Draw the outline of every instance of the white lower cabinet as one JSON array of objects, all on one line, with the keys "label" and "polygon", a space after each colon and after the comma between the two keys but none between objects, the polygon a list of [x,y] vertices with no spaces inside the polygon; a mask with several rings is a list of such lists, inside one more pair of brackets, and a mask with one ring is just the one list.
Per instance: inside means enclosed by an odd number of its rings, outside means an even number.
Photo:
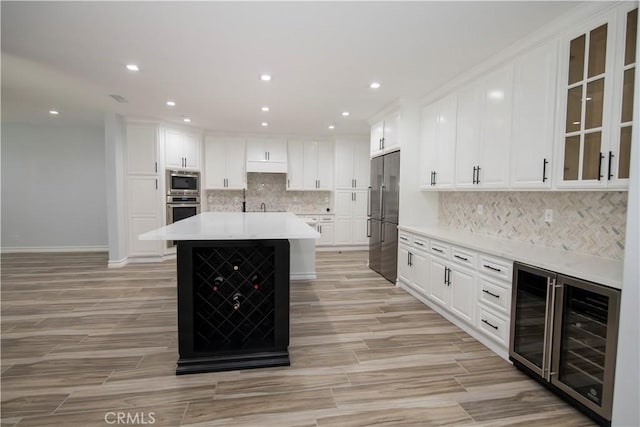
[{"label": "white lower cabinet", "polygon": [[512,262],[438,240],[432,240],[420,235],[401,230],[399,234],[398,265],[398,279],[399,285],[419,296],[430,306],[502,356],[506,358],[509,338]]},{"label": "white lower cabinet", "polygon": [[335,195],[335,245],[368,245],[367,228],[367,190],[336,190]]}]

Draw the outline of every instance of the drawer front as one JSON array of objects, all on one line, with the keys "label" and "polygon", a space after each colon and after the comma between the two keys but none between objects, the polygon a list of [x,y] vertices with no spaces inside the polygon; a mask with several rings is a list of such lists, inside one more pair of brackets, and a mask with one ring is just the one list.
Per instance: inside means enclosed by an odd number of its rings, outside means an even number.
[{"label": "drawer front", "polygon": [[414,236],[413,243],[415,249],[419,251],[426,252],[427,252],[429,247],[429,243],[427,239],[418,236]]},{"label": "drawer front", "polygon": [[506,318],[495,314],[488,310],[480,304],[478,307],[477,328],[492,338],[505,347],[508,347],[509,327],[508,322]]},{"label": "drawer front", "polygon": [[411,245],[413,242],[413,235],[410,235],[412,234],[406,232],[400,231],[398,234],[398,241],[400,244]]},{"label": "drawer front", "polygon": [[510,315],[511,295],[511,287],[504,284],[497,283],[480,277],[479,283],[480,285],[480,290],[478,297],[480,301],[507,315]]},{"label": "drawer front", "polygon": [[436,255],[448,259],[450,258],[451,249],[450,245],[437,241],[432,240],[429,244],[429,254]]},{"label": "drawer front", "polygon": [[478,270],[490,277],[495,277],[510,283],[512,282],[512,269],[513,263],[506,261],[506,260],[485,255],[480,255],[479,260]]},{"label": "drawer front", "polygon": [[319,218],[319,222],[322,223],[333,223],[334,221],[334,217],[332,216],[322,216]]},{"label": "drawer front", "polygon": [[455,246],[451,248],[451,259],[456,263],[470,268],[475,269],[477,256],[474,252],[461,248]]}]

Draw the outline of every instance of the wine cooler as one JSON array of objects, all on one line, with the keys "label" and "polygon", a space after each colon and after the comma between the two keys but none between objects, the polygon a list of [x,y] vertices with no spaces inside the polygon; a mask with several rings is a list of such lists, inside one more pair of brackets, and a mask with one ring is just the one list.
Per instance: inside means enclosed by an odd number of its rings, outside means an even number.
[{"label": "wine cooler", "polygon": [[617,341],[620,291],[611,288],[558,274],[553,272],[514,262],[511,328],[509,355],[515,366],[526,372],[573,404],[601,425],[610,425]]}]

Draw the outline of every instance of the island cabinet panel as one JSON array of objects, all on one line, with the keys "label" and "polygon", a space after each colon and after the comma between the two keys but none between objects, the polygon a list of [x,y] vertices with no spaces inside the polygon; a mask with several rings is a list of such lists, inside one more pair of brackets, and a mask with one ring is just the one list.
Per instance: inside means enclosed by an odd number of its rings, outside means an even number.
[{"label": "island cabinet panel", "polygon": [[177,251],[178,273],[178,316],[179,356],[177,374],[181,374],[289,365],[289,240],[196,241],[179,241]]}]

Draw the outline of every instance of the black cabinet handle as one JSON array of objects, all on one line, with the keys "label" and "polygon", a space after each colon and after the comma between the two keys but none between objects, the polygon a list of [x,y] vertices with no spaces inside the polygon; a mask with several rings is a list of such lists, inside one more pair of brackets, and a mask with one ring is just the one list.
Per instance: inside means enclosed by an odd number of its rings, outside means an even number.
[{"label": "black cabinet handle", "polygon": [[491,296],[499,299],[500,297],[500,296],[489,291],[485,289],[483,289],[482,292],[483,292],[490,295]]},{"label": "black cabinet handle", "polygon": [[473,168],[473,174],[472,183],[475,184],[476,184],[476,172],[477,168],[475,165]]},{"label": "black cabinet handle", "polygon": [[412,254],[411,252],[407,253],[409,254],[409,266],[412,266]]},{"label": "black cabinet handle", "polygon": [[502,270],[498,268],[496,268],[486,264],[484,264],[483,267],[484,267],[497,272],[501,272]]},{"label": "black cabinet handle", "polygon": [[433,174],[434,174],[433,177],[434,175],[433,181],[433,185],[437,185],[437,171],[434,171]]},{"label": "black cabinet handle", "polygon": [[158,171],[158,164],[156,160],[155,165],[155,173],[159,172]]},{"label": "black cabinet handle", "polygon": [[416,245],[423,247],[424,245],[424,244],[419,242],[415,242]]},{"label": "black cabinet handle", "polygon": [[598,167],[598,178],[596,178],[600,181],[602,177],[603,179],[602,170],[602,160],[604,159],[604,155],[601,153],[600,152],[600,157]]},{"label": "black cabinet handle", "polygon": [[481,169],[478,165],[476,175],[477,175],[476,180],[476,184],[480,184],[480,180],[479,177],[480,175],[479,174]]},{"label": "black cabinet handle", "polygon": [[442,252],[444,251],[438,248],[432,247],[432,250],[436,251],[440,253],[444,253]]},{"label": "black cabinet handle", "polygon": [[447,273],[448,269],[449,268],[445,267],[444,272],[444,284],[447,284]]},{"label": "black cabinet handle", "polygon": [[446,282],[447,286],[450,286],[451,284],[451,269],[447,267],[446,270]]},{"label": "black cabinet handle", "polygon": [[155,189],[158,190],[158,179],[155,179]]},{"label": "black cabinet handle", "polygon": [[609,151],[608,164],[608,180],[612,180],[610,179],[614,176],[613,175],[611,172],[612,168],[611,169],[612,163],[612,159],[614,156],[615,155],[611,152],[613,151]]},{"label": "black cabinet handle", "polygon": [[546,158],[544,158],[543,161],[543,169],[542,178],[542,182],[546,182],[547,179],[546,174],[546,169],[548,162]]},{"label": "black cabinet handle", "polygon": [[492,328],[496,330],[498,330],[498,327],[491,324],[491,323],[484,319],[481,319],[482,322],[486,324]]},{"label": "black cabinet handle", "polygon": [[465,261],[468,261],[468,258],[457,255],[454,255],[455,258]]}]

